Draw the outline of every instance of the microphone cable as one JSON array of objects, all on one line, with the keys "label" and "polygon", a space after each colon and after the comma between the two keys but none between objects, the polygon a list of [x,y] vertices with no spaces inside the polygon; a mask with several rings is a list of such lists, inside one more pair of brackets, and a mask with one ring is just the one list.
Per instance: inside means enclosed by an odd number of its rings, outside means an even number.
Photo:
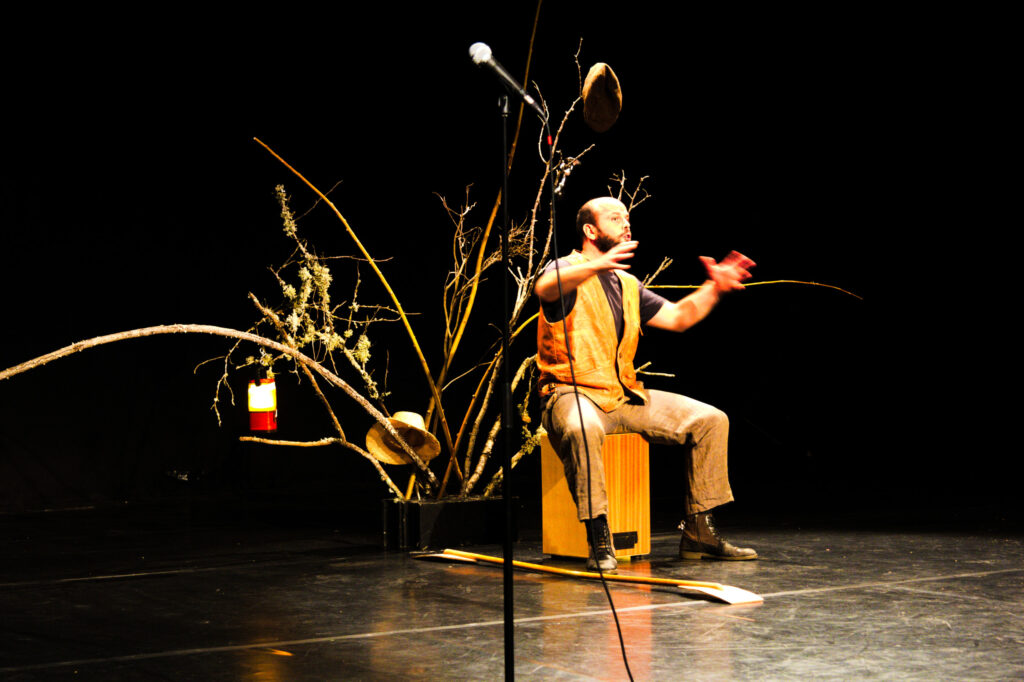
[{"label": "microphone cable", "polygon": [[[587,513],[592,515],[592,500],[591,461],[582,410],[581,397],[575,377],[573,356],[571,351],[565,304],[560,271],[555,202],[556,195],[554,178],[553,177],[549,212],[551,221],[552,245],[555,255],[554,262],[562,325],[575,403],[580,424],[581,434],[587,465]],[[610,590],[602,569],[595,555],[595,563],[615,624],[622,658],[629,680],[633,682],[633,677],[629,665],[620,623]],[[596,535],[592,518],[588,525],[588,549],[592,554],[596,545]],[[550,129],[546,120],[543,125],[546,129],[548,140],[552,140]],[[609,525],[609,535],[611,538],[611,530]],[[561,396],[557,396],[556,403]]]}]

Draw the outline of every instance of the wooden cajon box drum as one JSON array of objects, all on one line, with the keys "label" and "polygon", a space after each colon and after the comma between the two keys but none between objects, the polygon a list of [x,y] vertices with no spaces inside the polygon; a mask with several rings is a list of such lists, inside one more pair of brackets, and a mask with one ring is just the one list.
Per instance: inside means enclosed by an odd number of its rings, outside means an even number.
[{"label": "wooden cajon box drum", "polygon": [[[602,451],[609,504],[609,525],[614,541],[617,558],[650,555],[650,508],[649,445],[640,434],[633,433],[607,435]],[[576,506],[568,489],[562,462],[546,435],[541,442],[542,478],[542,551],[546,554],[570,557],[587,557],[588,549],[584,524],[579,522]]]}]

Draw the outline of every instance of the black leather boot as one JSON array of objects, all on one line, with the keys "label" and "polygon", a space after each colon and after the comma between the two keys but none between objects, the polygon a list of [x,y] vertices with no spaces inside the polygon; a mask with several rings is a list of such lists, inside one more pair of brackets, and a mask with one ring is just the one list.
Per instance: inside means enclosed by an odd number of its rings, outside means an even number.
[{"label": "black leather boot", "polygon": [[757,559],[758,555],[755,550],[748,548],[738,548],[718,536],[712,521],[711,513],[707,511],[687,516],[681,521],[679,527],[682,532],[679,551],[679,558],[693,560],[706,559],[739,561]]},{"label": "black leather boot", "polygon": [[587,569],[593,571],[599,568],[603,572],[615,571],[618,565],[615,556],[615,550],[606,515],[602,515],[593,519],[584,521],[586,528],[588,545],[590,550],[587,562]]}]

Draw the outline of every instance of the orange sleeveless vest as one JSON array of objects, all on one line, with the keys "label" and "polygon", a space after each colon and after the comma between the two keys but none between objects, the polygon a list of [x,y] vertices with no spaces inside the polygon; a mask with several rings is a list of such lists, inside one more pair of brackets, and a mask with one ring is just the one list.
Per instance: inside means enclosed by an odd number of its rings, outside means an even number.
[{"label": "orange sleeveless vest", "polygon": [[[618,342],[613,316],[604,289],[597,276],[590,277],[576,289],[576,303],[566,319],[577,385],[581,391],[607,413],[626,402],[632,394],[647,402],[647,396],[637,378],[633,362],[640,335],[639,283],[636,278],[622,271],[616,271],[622,286],[624,326],[623,339]],[[542,307],[538,323],[538,353],[537,364],[540,371],[539,390],[541,396],[550,395],[558,386],[572,386],[562,320],[550,322],[545,318]],[[586,257],[575,250],[566,260],[571,264],[584,262]]]}]

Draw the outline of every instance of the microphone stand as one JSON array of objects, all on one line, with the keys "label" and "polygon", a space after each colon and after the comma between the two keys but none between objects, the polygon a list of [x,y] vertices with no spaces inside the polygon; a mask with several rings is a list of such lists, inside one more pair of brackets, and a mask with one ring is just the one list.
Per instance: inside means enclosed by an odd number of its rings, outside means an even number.
[{"label": "microphone stand", "polygon": [[502,357],[502,403],[503,493],[505,504],[505,528],[503,552],[504,560],[503,569],[504,637],[505,680],[514,680],[514,648],[513,535],[514,531],[511,483],[511,435],[512,405],[509,348],[510,333],[509,326],[509,269],[508,246],[509,221],[508,164],[508,129],[509,99],[507,94],[499,97],[499,109],[502,126],[502,176],[501,255],[503,274]]}]

